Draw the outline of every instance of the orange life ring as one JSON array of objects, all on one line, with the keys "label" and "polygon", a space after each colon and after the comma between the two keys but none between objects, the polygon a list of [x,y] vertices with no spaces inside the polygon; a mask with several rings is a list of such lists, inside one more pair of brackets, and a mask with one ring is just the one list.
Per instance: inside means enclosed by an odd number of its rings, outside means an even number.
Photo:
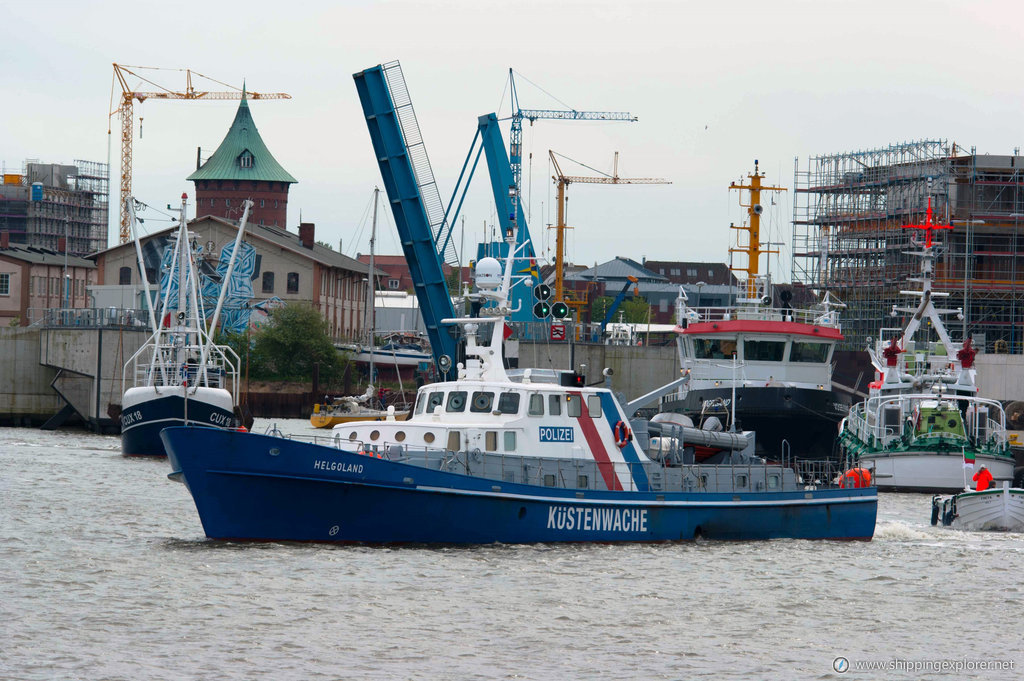
[{"label": "orange life ring", "polygon": [[621,420],[616,423],[613,429],[614,436],[616,445],[621,449],[625,447],[632,439],[632,433],[629,427]]}]

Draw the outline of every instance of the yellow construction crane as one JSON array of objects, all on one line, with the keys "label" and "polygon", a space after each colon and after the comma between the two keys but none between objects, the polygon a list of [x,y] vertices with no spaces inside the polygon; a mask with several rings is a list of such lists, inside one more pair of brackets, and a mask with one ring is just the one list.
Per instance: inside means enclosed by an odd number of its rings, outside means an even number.
[{"label": "yellow construction crane", "polygon": [[[244,87],[239,89],[189,69],[170,69],[155,67],[126,66],[113,63],[114,79],[123,89],[115,109],[113,103],[113,85],[111,96],[111,111],[108,118],[108,136],[112,133],[109,121],[117,114],[121,120],[121,175],[119,199],[120,209],[120,243],[127,243],[130,239],[129,216],[125,200],[131,195],[132,179],[133,108],[134,101],[143,102],[148,99],[179,100],[238,100],[244,97],[248,99],[291,99],[290,95],[283,93],[269,93],[247,92]],[[183,92],[166,88],[132,70],[185,72],[186,76],[186,86]],[[216,92],[195,89],[192,83],[193,75],[224,86],[231,90]],[[142,91],[129,85],[129,76],[156,88],[151,91]]]},{"label": "yellow construction crane", "polygon": [[618,151],[614,154],[613,174],[598,176],[566,176],[561,171],[556,156],[560,156],[575,163],[588,167],[567,157],[549,150],[549,156],[556,173],[552,178],[557,184],[557,223],[548,227],[556,230],[555,282],[554,291],[555,302],[561,301],[579,312],[587,303],[587,291],[568,291],[564,289],[564,230],[572,228],[565,224],[565,203],[567,186],[572,183],[609,184],[671,184],[671,182],[660,178],[622,178],[618,176]]}]

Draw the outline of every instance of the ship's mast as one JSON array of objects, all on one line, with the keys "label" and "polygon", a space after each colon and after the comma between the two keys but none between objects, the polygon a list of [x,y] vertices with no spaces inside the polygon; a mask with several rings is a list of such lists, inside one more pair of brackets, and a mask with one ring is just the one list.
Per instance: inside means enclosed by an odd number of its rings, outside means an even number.
[{"label": "ship's mast", "polygon": [[740,205],[747,208],[748,218],[746,224],[739,226],[731,223],[729,228],[748,232],[747,245],[742,244],[737,235],[737,246],[729,249],[729,253],[742,253],[747,255],[747,267],[730,266],[730,270],[746,272],[746,299],[751,300],[757,299],[757,279],[759,272],[759,259],[762,254],[779,253],[775,250],[762,250],[760,239],[760,217],[763,212],[761,197],[761,191],[787,191],[786,187],[762,186],[761,181],[765,174],[758,169],[758,160],[755,159],[755,168],[753,173],[748,175],[750,183],[746,185],[739,185],[734,182],[730,184],[730,189],[745,190],[749,192],[749,202],[744,204],[741,196]]}]

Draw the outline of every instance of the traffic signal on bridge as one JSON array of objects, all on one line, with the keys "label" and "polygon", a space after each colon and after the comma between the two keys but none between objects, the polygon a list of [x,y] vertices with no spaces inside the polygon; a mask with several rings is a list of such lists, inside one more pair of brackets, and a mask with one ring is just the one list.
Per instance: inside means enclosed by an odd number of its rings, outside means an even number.
[{"label": "traffic signal on bridge", "polygon": [[545,284],[541,283],[534,286],[533,293],[536,302],[533,308],[534,316],[541,319],[546,318],[551,314],[551,305],[548,301],[551,295],[550,287]]},{"label": "traffic signal on bridge", "polygon": [[569,312],[567,304],[562,301],[556,301],[551,307],[551,312],[554,318],[563,319],[569,317]]}]

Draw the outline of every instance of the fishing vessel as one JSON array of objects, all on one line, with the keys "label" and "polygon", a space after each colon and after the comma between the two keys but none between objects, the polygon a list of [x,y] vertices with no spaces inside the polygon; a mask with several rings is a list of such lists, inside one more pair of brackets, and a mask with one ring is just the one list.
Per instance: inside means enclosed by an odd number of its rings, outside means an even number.
[{"label": "fishing vessel", "polygon": [[748,185],[731,184],[731,189],[747,191],[747,224],[732,228],[748,233],[745,241],[729,251],[746,255],[746,267],[729,266],[732,271],[747,275],[739,280],[740,297],[728,307],[698,307],[689,307],[683,291],[677,300],[677,343],[680,366],[691,373],[688,388],[663,400],[662,409],[683,414],[699,425],[710,417],[726,423],[733,419],[744,429],[756,430],[760,455],[776,458],[789,451],[810,459],[833,458],[839,422],[849,413],[852,397],[850,392],[833,388],[833,355],[837,343],[843,339],[838,311],[846,306],[827,292],[820,302],[798,309],[789,290],[776,291],[769,274],[760,273],[759,256],[774,252],[763,247],[760,234],[761,192],[785,190],[760,184],[764,176],[756,163]]},{"label": "fishing vessel", "polygon": [[[171,236],[172,244],[165,253],[157,305],[148,305],[152,336],[125,362],[122,378],[126,386],[120,407],[121,444],[124,455],[164,456],[165,451],[159,436],[160,430],[171,425],[200,424],[223,428],[238,427],[238,357],[230,347],[213,343],[208,329],[216,329],[228,286],[223,287],[208,328],[194,244],[186,222],[187,195],[183,194],[177,229]],[[247,201],[224,278],[229,281],[252,202]],[[139,240],[134,238],[146,299],[153,301],[145,272]],[[129,199],[133,230],[135,222],[133,201]]]},{"label": "fishing vessel", "polygon": [[[503,337],[515,250],[511,245],[504,270],[493,257],[479,260],[475,276],[480,316],[445,319],[465,334],[465,363],[458,363],[456,379],[420,387],[411,419],[337,425],[327,438],[278,437],[198,427],[172,427],[161,432],[172,466],[171,479],[183,482],[191,493],[206,535],[217,539],[388,543],[601,542],[690,540],[698,538],[744,540],[786,537],[816,539],[871,539],[875,525],[878,495],[873,487],[847,488],[832,484],[833,471],[767,462],[754,454],[755,434],[747,432],[715,432],[634,418],[638,408],[661,395],[660,390],[623,405],[608,386],[587,386],[578,372],[522,372],[512,381],[503,367]],[[716,454],[695,463],[692,441],[716,448]]]},{"label": "fishing vessel", "polygon": [[874,471],[879,491],[958,492],[965,487],[964,461],[986,466],[997,480],[1011,480],[1014,472],[1014,459],[1009,445],[1004,407],[997,401],[979,397],[974,364],[976,352],[969,337],[955,346],[944,324],[943,316],[962,314],[961,310],[935,308],[934,300],[949,294],[931,289],[936,247],[932,241],[932,230],[952,227],[934,224],[930,197],[924,225],[905,225],[925,230],[925,242],[911,254],[921,258],[921,276],[910,280],[921,284],[920,290],[900,292],[920,300],[917,305],[901,308],[894,305],[893,316],[903,313],[909,316],[905,328],[882,328],[869,353],[877,377],[869,386],[869,397],[853,408],[840,427],[840,445],[847,460]]},{"label": "fishing vessel", "polygon": [[931,524],[936,525],[940,523],[944,526],[964,530],[995,530],[1024,532],[1024,489],[1010,486],[1009,481],[1003,481],[1002,486],[979,491],[965,491],[947,498],[943,498],[937,495],[933,497]]}]

